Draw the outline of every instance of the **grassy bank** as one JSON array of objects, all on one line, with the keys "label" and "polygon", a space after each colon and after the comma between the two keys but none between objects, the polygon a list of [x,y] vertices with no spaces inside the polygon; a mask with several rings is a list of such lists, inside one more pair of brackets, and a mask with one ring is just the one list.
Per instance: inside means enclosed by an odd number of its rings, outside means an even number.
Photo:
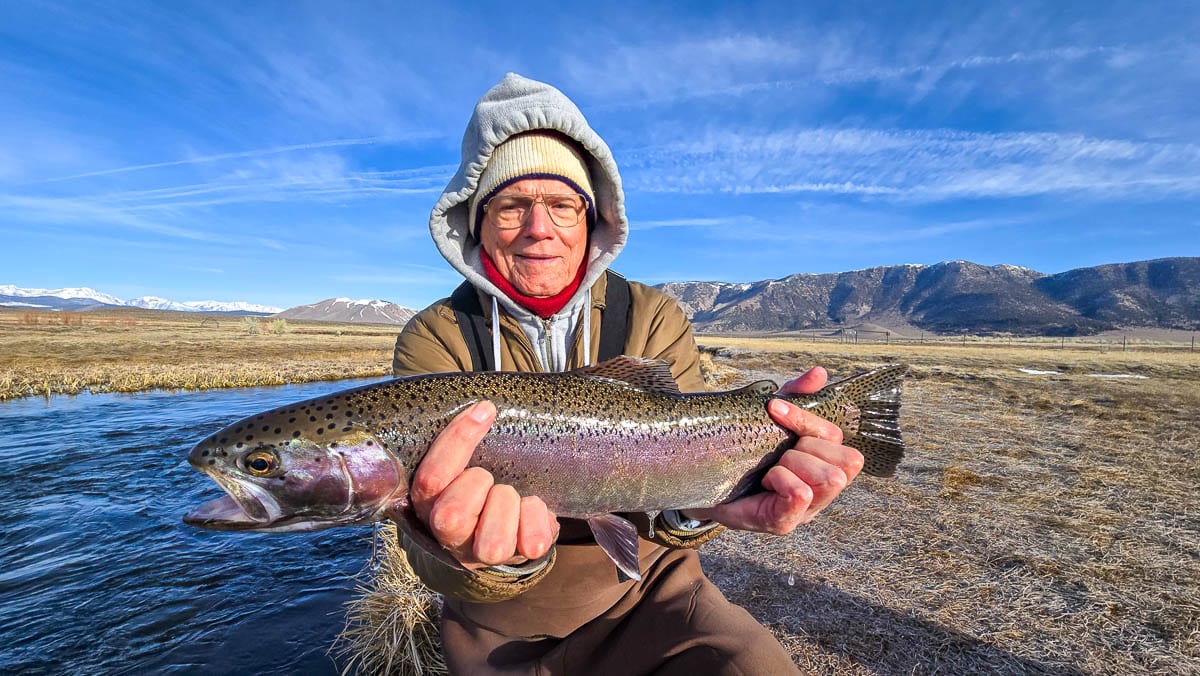
[{"label": "grassy bank", "polygon": [[[767,376],[782,379],[811,364],[823,364],[842,377],[867,366],[898,360],[914,364],[902,413],[910,451],[895,480],[862,478],[820,518],[785,539],[731,532],[702,551],[707,571],[727,594],[775,631],[802,667],[817,673],[1200,673],[1200,354],[1007,349],[1000,345],[972,348],[860,345],[811,346],[788,341],[706,338],[716,377],[732,384]],[[1146,376],[1142,379],[1097,377],[1093,374]],[[1061,373],[1027,374],[1020,368]]]},{"label": "grassy bank", "polygon": [[0,400],[37,395],[140,391],[152,389],[201,389],[276,384],[386,375],[390,373],[392,351],[399,327],[315,322],[284,322],[236,317],[199,316],[195,314],[130,310],[78,313],[44,313],[0,310]]}]

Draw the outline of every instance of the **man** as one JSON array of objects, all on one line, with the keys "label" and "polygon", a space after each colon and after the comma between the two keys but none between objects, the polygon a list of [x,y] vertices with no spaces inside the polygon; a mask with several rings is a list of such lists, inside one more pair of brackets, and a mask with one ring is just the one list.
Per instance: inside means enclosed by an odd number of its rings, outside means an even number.
[{"label": "man", "polygon": [[[827,506],[862,469],[862,455],[843,445],[839,428],[777,399],[770,407],[772,417],[800,439],[762,479],[764,492],[709,509],[662,513],[652,524],[646,515],[627,515],[641,526],[639,581],[620,577],[583,522],[556,518],[537,496],[521,496],[480,468],[468,466],[470,456],[496,417],[494,405],[482,401],[465,410],[440,434],[416,472],[411,489],[412,512],[400,536],[414,569],[426,584],[445,595],[442,634],[448,664],[455,673],[784,673],[795,670],[787,653],[747,612],[729,603],[703,575],[695,549],[726,527],[785,534]],[[627,286],[628,313],[621,353],[667,361],[682,391],[704,390],[692,327],[674,301],[654,289],[605,273],[629,234],[620,179],[612,154],[571,101],[550,86],[510,74],[479,100],[464,136],[460,168],[433,209],[429,227],[440,252],[471,286],[425,309],[408,324],[396,342],[395,375],[471,370],[484,357],[500,370],[563,371],[595,363],[611,290]],[[823,386],[826,374],[817,368],[784,387],[809,393]],[[474,333],[465,324],[463,302],[474,302],[484,320]]]}]

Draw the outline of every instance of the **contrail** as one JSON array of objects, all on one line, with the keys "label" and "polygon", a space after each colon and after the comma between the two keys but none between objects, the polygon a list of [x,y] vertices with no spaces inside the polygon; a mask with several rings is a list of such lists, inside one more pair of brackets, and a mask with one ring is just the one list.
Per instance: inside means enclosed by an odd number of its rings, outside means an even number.
[{"label": "contrail", "polygon": [[285,153],[295,151],[358,145],[368,145],[387,140],[383,137],[366,137],[354,139],[344,139],[293,145],[231,153],[225,153],[172,161],[136,165],[77,174],[43,180],[37,183],[51,183],[91,177],[138,171],[148,169],[218,161]]}]

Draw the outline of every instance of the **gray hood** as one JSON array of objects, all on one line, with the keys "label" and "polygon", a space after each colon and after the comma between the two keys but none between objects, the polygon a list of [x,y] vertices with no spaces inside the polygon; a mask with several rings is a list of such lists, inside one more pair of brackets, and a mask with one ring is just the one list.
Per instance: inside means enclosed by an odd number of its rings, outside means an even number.
[{"label": "gray hood", "polygon": [[549,85],[510,72],[478,101],[464,133],[461,165],[434,206],[430,219],[430,231],[439,250],[449,263],[477,288],[499,299],[510,312],[519,317],[529,315],[485,278],[480,261],[480,244],[471,236],[468,201],[476,191],[480,177],[496,146],[515,134],[538,129],[554,130],[575,139],[585,151],[596,200],[597,222],[591,234],[587,273],[579,289],[563,310],[571,312],[624,246],[628,232],[621,181],[616,164],[606,143],[593,131],[580,111],[566,96]]}]

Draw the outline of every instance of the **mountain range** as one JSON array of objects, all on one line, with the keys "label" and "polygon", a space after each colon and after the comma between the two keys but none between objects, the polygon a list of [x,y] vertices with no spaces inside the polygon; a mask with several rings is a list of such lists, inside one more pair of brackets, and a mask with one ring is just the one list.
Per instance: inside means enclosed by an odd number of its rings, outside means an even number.
[{"label": "mountain range", "polygon": [[403,325],[416,314],[415,310],[382,300],[351,300],[347,298],[335,298],[324,300],[313,304],[297,306],[278,313],[277,317],[288,319],[321,321],[354,322]]},{"label": "mountain range", "polygon": [[73,311],[120,307],[140,308],[145,309],[249,315],[269,315],[280,312],[281,308],[242,302],[201,301],[177,302],[153,296],[144,296],[126,301],[106,293],[85,287],[53,289],[21,288],[11,285],[0,285],[0,306],[44,310],[62,310]]},{"label": "mountain range", "polygon": [[[1086,335],[1117,328],[1147,327],[1200,330],[1200,257],[1162,259],[1095,266],[1050,275],[1014,265],[985,266],[966,261],[951,261],[928,265],[911,264],[825,274],[797,274],[779,279],[745,283],[716,282],[684,282],[661,284],[659,288],[677,299],[698,332],[762,332],[852,328],[872,323],[902,331],[915,329],[944,334],[964,331],[980,334],[1046,335]],[[121,307],[276,316],[301,320],[405,324],[416,311],[386,301],[333,298],[284,310],[243,302],[200,301],[180,303],[149,296],[126,301],[89,288],[35,289],[0,286],[0,306],[47,310],[80,310]]]},{"label": "mountain range", "polygon": [[984,266],[963,260],[927,265],[908,264],[829,274],[798,274],[779,279],[749,283],[689,282],[661,284],[659,288],[677,299],[699,332],[755,332],[846,328],[865,323],[908,327],[938,333],[960,332],[1025,335],[1086,335],[1122,327],[1151,327],[1200,330],[1200,258],[1168,258],[1083,268],[1050,275],[1011,265]]}]

